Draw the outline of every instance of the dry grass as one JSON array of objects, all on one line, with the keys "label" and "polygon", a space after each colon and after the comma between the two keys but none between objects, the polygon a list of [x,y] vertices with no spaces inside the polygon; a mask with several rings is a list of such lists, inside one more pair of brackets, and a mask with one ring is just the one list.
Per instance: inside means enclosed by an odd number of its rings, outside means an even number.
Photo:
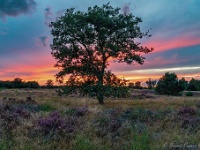
[{"label": "dry grass", "polygon": [[[173,96],[159,96],[157,95],[151,98],[145,98],[141,99],[137,98],[129,98],[125,99],[113,98],[107,98],[104,105],[99,105],[96,99],[84,97],[85,98],[75,97],[59,97],[54,89],[10,89],[8,90],[1,90],[0,95],[1,105],[3,103],[3,99],[15,98],[17,100],[25,100],[26,98],[31,96],[38,104],[44,106],[47,111],[34,113],[31,117],[30,120],[26,120],[19,126],[13,132],[15,144],[14,146],[18,149],[64,149],[68,148],[73,149],[80,149],[81,146],[83,150],[84,149],[111,149],[113,143],[109,143],[106,139],[97,137],[94,133],[93,128],[91,128],[93,121],[98,114],[109,109],[114,109],[125,110],[129,108],[133,108],[137,109],[140,108],[155,111],[170,110],[177,111],[180,107],[187,106],[193,107],[200,102],[200,96],[194,96],[190,97],[182,96],[177,97]],[[50,111],[57,110],[62,112],[68,108],[77,107],[81,106],[87,106],[90,113],[84,118],[87,122],[84,126],[84,129],[80,131],[72,142],[68,143],[61,141],[58,143],[51,142],[51,143],[45,142],[39,138],[33,142],[33,138],[27,137],[34,124],[38,119],[47,115]],[[190,134],[186,131],[182,129],[178,126],[174,126],[170,121],[170,118],[166,117],[164,119],[156,122],[152,124],[148,125],[148,131],[150,142],[150,149],[163,149],[163,144],[169,144],[173,142],[185,143],[186,142],[191,143],[200,144],[200,131]],[[137,135],[132,134],[129,143],[130,143],[132,139],[132,145],[131,149],[134,149],[133,145],[136,144],[141,145],[140,141],[134,140],[134,136],[140,139]],[[126,141],[121,140],[117,146],[126,145]],[[141,140],[145,140],[146,133],[145,135],[141,135]],[[0,149],[3,149],[4,144],[0,144]],[[125,149],[130,149],[130,145],[123,148]],[[5,145],[5,149],[7,148]]]}]

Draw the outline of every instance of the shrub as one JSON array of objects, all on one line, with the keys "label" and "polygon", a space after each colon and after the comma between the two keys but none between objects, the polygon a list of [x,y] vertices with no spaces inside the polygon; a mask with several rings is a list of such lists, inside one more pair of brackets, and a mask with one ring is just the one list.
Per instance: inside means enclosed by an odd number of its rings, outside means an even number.
[{"label": "shrub", "polygon": [[200,80],[197,80],[192,78],[189,83],[187,89],[187,90],[192,91],[200,91]]},{"label": "shrub", "polygon": [[91,138],[86,135],[80,135],[76,136],[76,137],[73,143],[72,144],[72,148],[69,150],[108,150],[110,149],[106,147],[106,145],[99,143],[94,139]]},{"label": "shrub", "polygon": [[183,107],[179,109],[177,114],[180,116],[194,116],[196,114],[196,110],[193,108],[186,106]]},{"label": "shrub", "polygon": [[150,136],[149,134],[145,132],[145,133],[138,134],[134,134],[134,136],[132,138],[131,145],[131,149],[134,150],[145,150],[150,149]]},{"label": "shrub", "polygon": [[57,109],[49,104],[43,104],[39,106],[41,111],[49,112],[54,111]]},{"label": "shrub", "polygon": [[75,121],[74,123],[74,118],[70,117],[65,118],[61,118],[61,117],[60,113],[56,112],[54,112],[50,113],[46,118],[43,118],[39,119],[37,124],[38,126],[45,135],[50,134],[52,131],[53,133],[58,131],[59,132],[64,132],[68,133],[73,132],[75,128],[74,127]]},{"label": "shrub", "polygon": [[69,109],[65,110],[65,114],[71,115],[79,117],[81,116],[85,116],[89,111],[87,106],[82,106],[84,107],[77,107],[67,108]]},{"label": "shrub", "polygon": [[30,135],[39,135],[39,137],[45,137],[45,139],[50,140],[57,141],[64,140],[67,142],[68,142],[75,137],[75,133],[79,130],[80,130],[82,126],[84,123],[84,121],[74,116],[62,116],[60,112],[55,111],[50,113],[49,114],[49,115],[45,117],[38,119],[35,124],[34,127],[33,131],[31,131],[32,134]]},{"label": "shrub", "polygon": [[192,92],[188,92],[184,95],[189,96],[193,96],[193,93]]},{"label": "shrub", "polygon": [[200,118],[199,114],[198,114],[196,109],[195,109],[191,107],[185,106],[183,107],[178,110],[176,116],[177,114],[175,121],[179,123],[177,124],[180,124],[180,127],[184,129],[188,129],[192,132],[194,132],[200,129]]},{"label": "shrub", "polygon": [[20,125],[22,120],[25,119],[31,118],[30,117],[30,112],[29,112],[26,110],[22,108],[17,108],[7,105],[1,105],[0,108],[0,121],[1,119],[0,125],[1,125],[0,129],[2,128],[6,130],[6,131],[10,131],[16,128],[16,126]]}]

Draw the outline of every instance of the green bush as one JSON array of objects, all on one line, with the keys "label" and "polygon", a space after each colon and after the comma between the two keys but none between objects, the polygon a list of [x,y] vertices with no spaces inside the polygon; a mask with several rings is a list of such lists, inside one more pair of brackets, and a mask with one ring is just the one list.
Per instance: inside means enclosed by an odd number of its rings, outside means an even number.
[{"label": "green bush", "polygon": [[42,104],[40,107],[41,111],[50,112],[55,110],[57,109],[49,104]]},{"label": "green bush", "polygon": [[187,90],[192,91],[200,91],[200,80],[197,80],[192,78],[189,83],[187,89]]},{"label": "green bush", "polygon": [[144,133],[140,134],[134,134],[133,139],[131,143],[131,149],[134,150],[145,150],[150,149],[150,135],[147,133]]},{"label": "green bush", "polygon": [[168,73],[164,73],[166,74],[160,78],[158,82],[156,87],[156,91],[158,94],[169,95],[173,95],[177,96],[181,94],[179,93],[184,90],[183,86],[182,85],[182,79],[180,83],[177,76],[175,73],[171,73],[167,72]]},{"label": "green bush", "polygon": [[70,150],[97,150],[104,149],[106,150],[107,148],[105,146],[99,145],[96,143],[94,142],[96,141],[92,140],[85,136],[79,135],[78,135],[75,140],[75,141],[72,146],[72,149]]},{"label": "green bush", "polygon": [[188,92],[184,95],[189,96],[193,96],[193,93],[192,92]]}]

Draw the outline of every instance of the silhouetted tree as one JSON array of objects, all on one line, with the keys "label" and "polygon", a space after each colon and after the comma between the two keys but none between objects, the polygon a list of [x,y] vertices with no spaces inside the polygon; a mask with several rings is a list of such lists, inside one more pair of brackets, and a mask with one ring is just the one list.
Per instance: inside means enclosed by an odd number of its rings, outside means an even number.
[{"label": "silhouetted tree", "polygon": [[188,80],[187,82],[183,76],[179,81],[179,85],[182,91],[186,90],[188,86]]},{"label": "silhouetted tree", "polygon": [[37,83],[39,82],[33,81],[28,81],[26,82],[24,81],[20,78],[16,78],[12,81],[7,80],[9,81],[0,81],[0,87],[5,88],[10,88],[8,89],[13,88],[38,88],[41,86]]},{"label": "silhouetted tree", "polygon": [[151,80],[151,79],[150,77],[148,81],[146,81],[146,82],[148,89],[151,89],[155,87],[157,83],[157,80]]},{"label": "silhouetted tree", "polygon": [[68,9],[66,10],[65,14],[60,17],[54,22],[52,22],[50,26],[53,30],[51,32],[53,36],[53,44],[50,45],[52,50],[52,55],[57,61],[55,67],[61,68],[61,71],[57,74],[57,78],[65,76],[67,74],[73,74],[83,76],[95,76],[97,79],[97,84],[95,88],[97,88],[97,98],[100,104],[103,104],[104,94],[103,80],[106,69],[108,65],[108,59],[112,58],[120,62],[124,62],[128,64],[135,62],[139,64],[143,64],[145,58],[140,54],[144,53],[146,54],[154,50],[146,47],[142,47],[139,42],[136,42],[136,39],[140,39],[144,37],[150,37],[149,32],[142,33],[138,24],[142,22],[141,18],[136,17],[132,14],[120,13],[120,8],[113,8],[110,4],[106,4],[101,7],[95,6],[93,8],[89,7],[87,12],[75,11],[74,12],[74,8]]},{"label": "silhouetted tree", "polygon": [[187,90],[192,91],[200,91],[200,80],[197,80],[193,78],[189,81],[188,85]]},{"label": "silhouetted tree", "polygon": [[49,79],[48,79],[45,84],[47,86],[45,87],[52,88],[54,83],[53,84],[53,80]]},{"label": "silhouetted tree", "polygon": [[174,95],[179,95],[181,91],[183,91],[182,85],[179,82],[177,75],[175,73],[171,73],[167,72],[168,73],[164,73],[166,74],[162,76],[159,80],[156,87],[156,92],[159,94]]},{"label": "silhouetted tree", "polygon": [[37,83],[39,82],[33,81],[27,81],[26,83],[26,87],[29,88],[39,88],[41,86]]},{"label": "silhouetted tree", "polygon": [[24,83],[21,78],[16,78],[11,82],[13,83],[13,87],[16,88],[23,88],[24,87]]},{"label": "silhouetted tree", "polygon": [[134,88],[134,84],[135,85],[133,82],[129,82],[128,85],[129,88]]},{"label": "silhouetted tree", "polygon": [[135,84],[135,88],[138,89],[142,89],[141,82],[140,81],[136,81]]}]

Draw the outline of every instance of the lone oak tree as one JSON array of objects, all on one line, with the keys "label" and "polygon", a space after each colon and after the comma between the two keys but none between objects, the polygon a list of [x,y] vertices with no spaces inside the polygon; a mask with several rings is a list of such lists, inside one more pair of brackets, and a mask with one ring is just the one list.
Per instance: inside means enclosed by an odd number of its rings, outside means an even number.
[{"label": "lone oak tree", "polygon": [[55,58],[57,62],[54,67],[62,68],[60,72],[56,74],[57,78],[65,76],[67,74],[84,75],[95,76],[98,80],[96,87],[98,88],[97,94],[97,98],[100,104],[104,104],[103,87],[103,79],[106,69],[108,65],[108,59],[111,58],[120,62],[124,62],[128,64],[135,62],[139,64],[143,64],[145,58],[140,53],[149,53],[154,49],[140,46],[140,43],[136,42],[136,39],[140,39],[144,37],[150,37],[149,32],[142,33],[138,24],[142,22],[141,18],[136,17],[132,14],[120,13],[120,8],[113,8],[109,3],[100,7],[96,6],[92,7],[89,7],[87,12],[75,11],[74,8],[68,9],[66,10],[65,14],[58,18],[55,22],[51,22],[50,27],[52,28],[51,33],[53,36],[53,44],[50,45],[52,50],[51,54]]}]

